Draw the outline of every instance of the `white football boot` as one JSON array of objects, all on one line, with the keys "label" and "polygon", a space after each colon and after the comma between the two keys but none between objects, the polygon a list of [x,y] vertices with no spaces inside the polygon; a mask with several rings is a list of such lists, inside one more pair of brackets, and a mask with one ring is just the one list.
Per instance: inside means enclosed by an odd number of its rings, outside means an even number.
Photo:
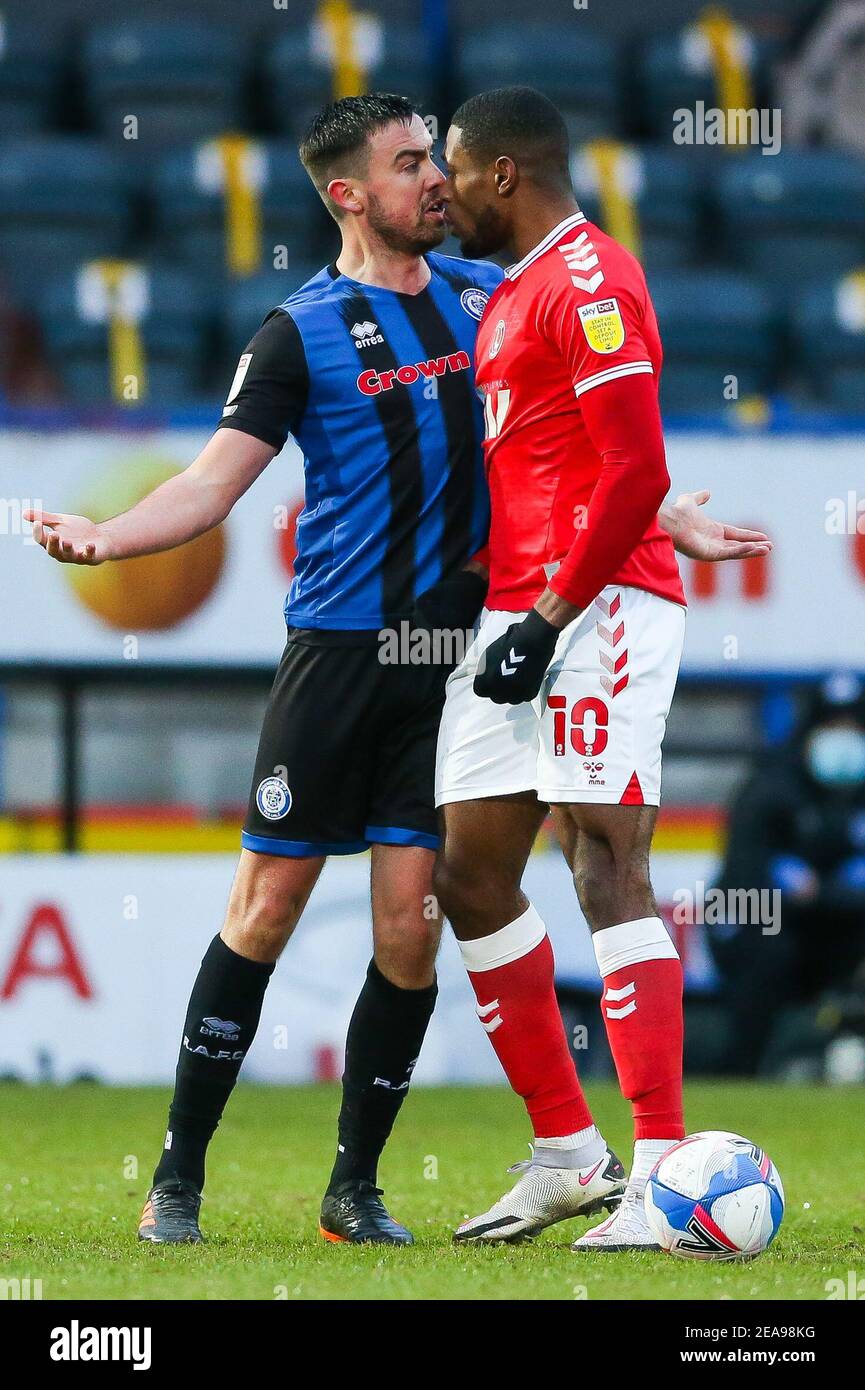
[{"label": "white football boot", "polygon": [[649,1227],[643,1199],[643,1189],[629,1184],[617,1209],[602,1223],[586,1232],[570,1248],[579,1253],[592,1249],[607,1252],[615,1252],[638,1249],[659,1251],[660,1247]]},{"label": "white football boot", "polygon": [[606,1149],[599,1161],[584,1167],[550,1166],[554,1151],[542,1151],[543,1162],[539,1161],[539,1150],[534,1150],[532,1158],[513,1165],[507,1171],[522,1174],[515,1186],[483,1214],[465,1221],[454,1233],[454,1241],[490,1243],[519,1241],[531,1237],[550,1225],[576,1217],[586,1217],[618,1205],[625,1187],[625,1173],[622,1163],[611,1150]]}]

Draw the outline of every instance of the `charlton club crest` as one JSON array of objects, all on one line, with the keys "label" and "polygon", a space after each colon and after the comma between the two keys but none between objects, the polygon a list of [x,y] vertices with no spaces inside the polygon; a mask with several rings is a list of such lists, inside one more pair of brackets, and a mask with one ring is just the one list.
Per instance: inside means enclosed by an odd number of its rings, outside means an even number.
[{"label": "charlton club crest", "polygon": [[499,320],[496,326],[488,355],[489,359],[495,358],[501,349],[504,340],[506,329],[506,325],[504,320]]}]

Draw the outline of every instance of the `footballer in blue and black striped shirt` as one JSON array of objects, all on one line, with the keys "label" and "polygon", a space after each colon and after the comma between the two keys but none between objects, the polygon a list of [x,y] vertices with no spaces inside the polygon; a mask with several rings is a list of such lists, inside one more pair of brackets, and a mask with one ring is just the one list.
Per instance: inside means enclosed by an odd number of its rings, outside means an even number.
[{"label": "footballer in blue and black striped shirt", "polygon": [[287,640],[266,712],[243,834],[241,858],[223,929],[205,955],[187,1015],[166,1142],[138,1233],[156,1242],[200,1238],[197,1216],[207,1147],[255,1032],[267,981],[328,856],[371,850],[374,954],[349,1027],[336,1160],[321,1211],[320,1232],[328,1240],[409,1244],[413,1237],[385,1210],[377,1184],[377,1162],[407,1090],[433,1008],[440,923],[430,883],[437,838],[433,790],[435,748],[448,664],[382,661],[381,636],[408,622],[412,629],[470,630],[481,608],[487,579],[480,559],[489,523],[482,458],[483,418],[473,379],[473,346],[483,307],[504,274],[497,265],[436,254],[448,231],[442,195],[445,177],[432,158],[430,134],[410,103],[398,95],[372,94],[340,100],[319,113],[300,149],[305,166],[342,233],[342,253],[270,314],[242,353],[214,441],[229,460],[232,440],[264,468],[293,435],[304,454],[305,503],[297,525],[296,571],[285,605]]},{"label": "footballer in blue and black striped shirt", "polygon": [[[427,126],[406,98],[381,93],[341,99],[316,116],[300,149],[304,165],[339,228],[343,245],[339,257],[271,313],[241,356],[219,427],[194,462],[127,511],[99,524],[79,515],[30,511],[36,541],[57,561],[89,565],[170,549],[218,525],[293,434],[304,452],[305,504],[298,523],[297,571],[286,604],[287,640],[265,716],[239,862],[223,926],[206,952],[189,1001],[164,1147],[139,1226],[140,1239],[162,1244],[201,1241],[198,1219],[208,1146],[256,1032],[267,983],[329,856],[370,850],[374,952],[348,1031],[336,1160],[321,1208],[320,1231],[327,1240],[409,1245],[413,1236],[386,1212],[377,1183],[378,1162],[410,1082],[435,1001],[435,959],[441,931],[431,876],[437,842],[433,795],[435,749],[448,666],[443,660],[417,664],[411,640],[408,661],[382,661],[382,636],[407,623],[411,631],[464,634],[475,623],[486,591],[487,496],[481,458],[482,416],[472,377],[477,322],[504,273],[493,264],[437,254],[447,235],[445,176],[433,160]],[[685,493],[663,522],[684,554],[706,559],[737,558],[763,537],[702,518],[696,499]],[[537,195],[546,197],[542,159],[525,159]],[[520,132],[520,147],[537,157],[542,136],[530,128]],[[499,213],[491,201],[477,227],[494,234]],[[428,653],[458,655],[455,643],[431,644]]]}]

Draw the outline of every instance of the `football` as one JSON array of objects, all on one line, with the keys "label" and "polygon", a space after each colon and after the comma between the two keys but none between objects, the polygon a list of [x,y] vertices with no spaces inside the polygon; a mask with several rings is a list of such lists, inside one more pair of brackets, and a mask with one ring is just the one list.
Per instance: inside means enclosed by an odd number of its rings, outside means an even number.
[{"label": "football", "polygon": [[687,1137],[667,1152],[653,1169],[646,1186],[645,1205],[649,1225],[663,1250],[682,1258],[709,1260],[751,1259],[765,1251],[778,1233],[784,1211],[784,1191],[778,1170],[763,1149],[742,1136],[722,1131],[702,1131]]}]

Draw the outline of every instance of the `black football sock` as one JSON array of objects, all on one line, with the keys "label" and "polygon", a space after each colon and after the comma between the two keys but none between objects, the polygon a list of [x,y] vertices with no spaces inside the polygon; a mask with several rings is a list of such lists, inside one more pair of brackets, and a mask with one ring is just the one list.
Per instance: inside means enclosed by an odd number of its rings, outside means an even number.
[{"label": "black football sock", "polygon": [[204,1185],[206,1149],[224,1110],[258,1026],[265,992],[275,965],[250,960],[234,952],[218,936],[213,939],[203,959],[190,999],[176,1073],[176,1080],[163,1153],[154,1174],[153,1185],[174,1177],[191,1180],[200,1191]]},{"label": "black football sock", "polygon": [[378,1161],[406,1094],[434,1006],[437,993],[436,982],[423,989],[403,989],[393,984],[380,972],[373,959],[353,1013],[347,1035],[342,1104],[338,1124],[339,1145],[328,1191],[347,1181],[365,1179],[375,1184]]}]

